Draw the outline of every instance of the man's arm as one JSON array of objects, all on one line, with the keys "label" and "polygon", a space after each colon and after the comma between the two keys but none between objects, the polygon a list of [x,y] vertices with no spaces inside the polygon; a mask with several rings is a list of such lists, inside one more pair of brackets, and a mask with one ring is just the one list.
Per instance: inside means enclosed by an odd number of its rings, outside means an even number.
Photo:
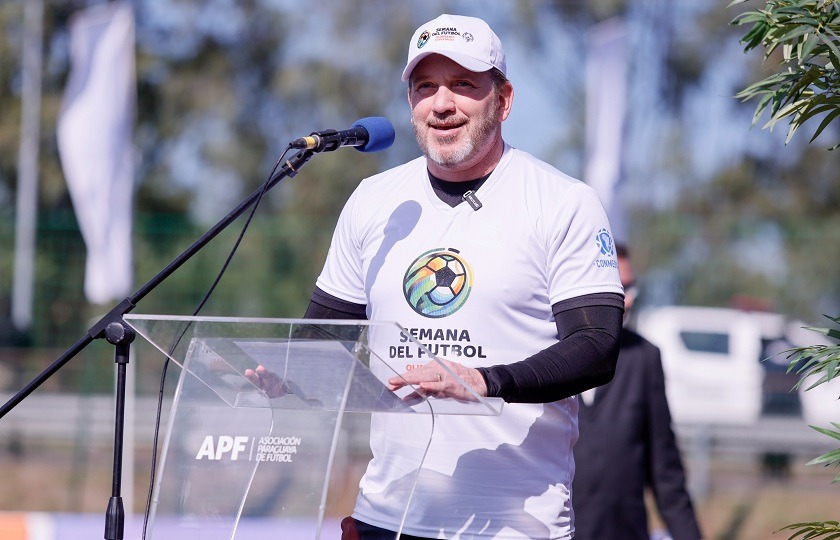
[{"label": "man's arm", "polygon": [[[610,381],[615,371],[623,314],[623,297],[616,293],[594,293],[559,302],[553,306],[558,335],[558,342],[520,362],[477,369],[487,387],[487,397],[501,397],[509,402],[545,403],[565,398]],[[339,299],[316,288],[304,317],[331,319],[365,319],[365,306]]]},{"label": "man's arm", "polygon": [[[366,305],[346,301],[333,296],[326,293],[316,287],[311,297],[309,305],[304,315],[304,319],[335,319],[366,320]],[[246,369],[244,374],[252,383],[265,392],[270,397],[274,398],[284,395],[288,391],[283,383],[282,379],[275,373],[268,370],[262,365],[254,369]]]},{"label": "man's arm", "polygon": [[608,383],[613,377],[619,350],[619,341],[623,316],[623,297],[616,293],[594,293],[559,302],[553,306],[558,335],[558,342],[522,361],[507,365],[498,365],[487,368],[478,368],[487,382],[489,396],[501,397],[508,402],[544,403],[566,398],[588,389]]},{"label": "man's arm", "polygon": [[661,354],[658,348],[651,346],[645,349],[645,366],[648,391],[647,399],[650,459],[648,473],[648,482],[654,493],[658,510],[674,540],[698,540],[702,537],[691,500],[685,486],[685,474],[672,426],[671,417],[665,391],[664,374],[661,362]]},{"label": "man's arm", "polygon": [[366,305],[351,302],[338,298],[327,293],[316,287],[311,297],[309,305],[304,315],[305,319],[344,319],[367,320]]}]

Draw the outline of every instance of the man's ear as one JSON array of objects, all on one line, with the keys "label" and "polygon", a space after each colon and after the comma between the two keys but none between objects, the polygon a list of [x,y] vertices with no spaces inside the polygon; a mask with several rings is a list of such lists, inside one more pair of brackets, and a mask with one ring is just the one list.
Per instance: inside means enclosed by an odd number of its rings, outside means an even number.
[{"label": "man's ear", "polygon": [[513,87],[510,81],[505,81],[501,86],[499,92],[499,122],[504,121],[509,115],[511,110],[514,97],[514,92]]}]

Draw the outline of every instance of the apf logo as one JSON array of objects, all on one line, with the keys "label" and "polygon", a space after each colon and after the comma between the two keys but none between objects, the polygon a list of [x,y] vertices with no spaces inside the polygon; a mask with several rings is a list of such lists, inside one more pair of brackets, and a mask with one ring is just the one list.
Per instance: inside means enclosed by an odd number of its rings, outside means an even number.
[{"label": "apf logo", "polygon": [[473,280],[471,269],[461,257],[458,250],[450,248],[448,249],[435,249],[425,252],[411,263],[403,279],[404,295],[408,303],[416,313],[428,318],[442,318],[454,313],[464,305],[471,291]]},{"label": "apf logo", "polygon": [[298,452],[298,448],[303,444],[303,439],[299,436],[291,435],[251,437],[247,436],[206,435],[195,457],[196,460],[220,460],[228,458],[232,462],[240,459],[272,462],[291,463]]},{"label": "apf logo", "polygon": [[222,460],[229,453],[230,460],[235,461],[239,458],[239,454],[246,451],[251,438],[247,436],[218,436],[217,438],[211,435],[207,435],[204,439],[198,452],[194,459]]}]

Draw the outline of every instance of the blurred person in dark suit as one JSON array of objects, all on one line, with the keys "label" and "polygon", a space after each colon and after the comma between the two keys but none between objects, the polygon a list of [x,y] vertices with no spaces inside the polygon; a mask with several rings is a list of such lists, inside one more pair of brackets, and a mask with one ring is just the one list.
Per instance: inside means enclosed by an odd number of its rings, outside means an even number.
[{"label": "blurred person in dark suit", "polygon": [[[572,491],[576,540],[632,540],[649,538],[648,519],[644,497],[646,487],[651,489],[659,512],[673,540],[698,540],[702,537],[690,497],[685,486],[685,474],[671,424],[671,417],[666,397],[660,350],[641,336],[625,327],[621,335],[619,359],[615,375],[611,383],[582,393],[579,415],[579,439],[574,448],[576,467]],[[625,322],[636,297],[635,279],[626,246],[617,245],[619,269],[625,292]]]}]

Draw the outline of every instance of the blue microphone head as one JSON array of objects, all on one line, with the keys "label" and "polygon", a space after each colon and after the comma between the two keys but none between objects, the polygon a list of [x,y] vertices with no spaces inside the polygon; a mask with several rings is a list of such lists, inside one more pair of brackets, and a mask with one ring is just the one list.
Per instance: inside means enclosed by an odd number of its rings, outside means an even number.
[{"label": "blue microphone head", "polygon": [[368,131],[368,139],[367,143],[361,146],[354,147],[361,152],[375,152],[386,149],[392,145],[395,139],[395,131],[393,126],[389,120],[383,117],[368,117],[357,120],[352,127],[362,127]]}]

